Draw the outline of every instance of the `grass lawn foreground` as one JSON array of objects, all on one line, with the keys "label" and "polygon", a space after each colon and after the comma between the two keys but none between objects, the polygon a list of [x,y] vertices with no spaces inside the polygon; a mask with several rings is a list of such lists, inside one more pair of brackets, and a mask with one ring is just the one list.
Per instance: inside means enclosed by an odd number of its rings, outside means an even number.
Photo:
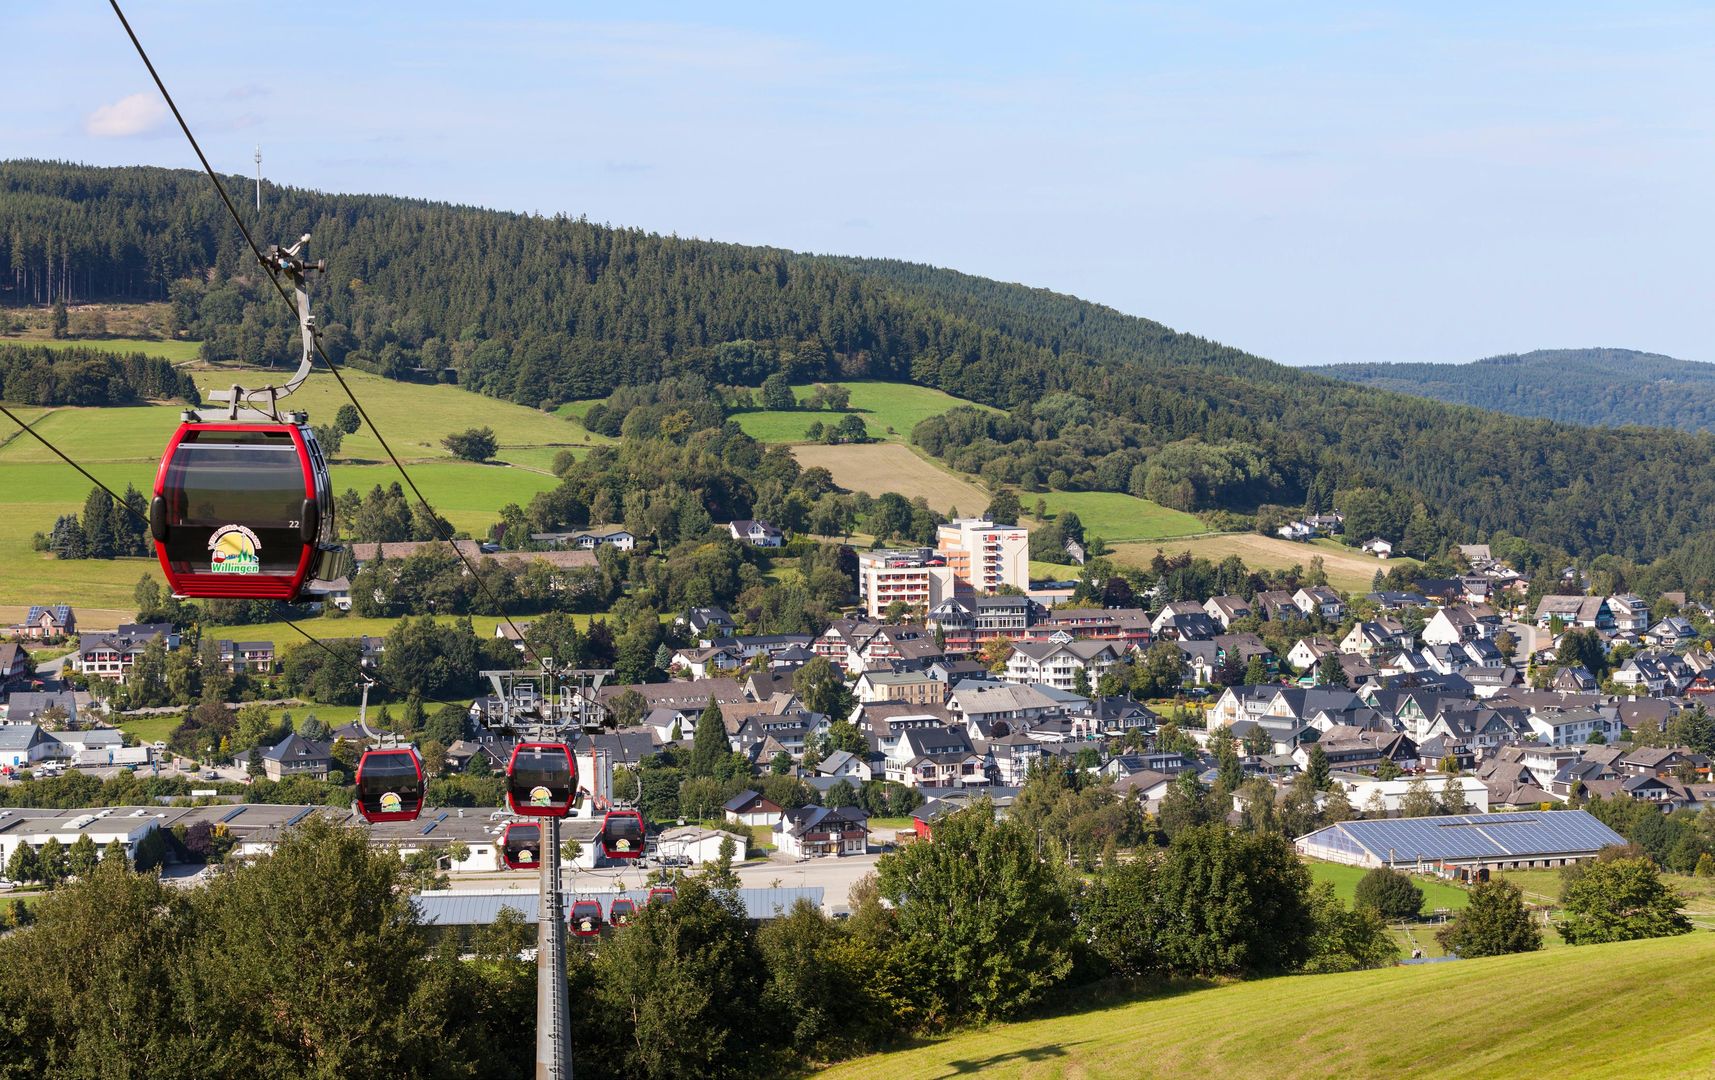
[{"label": "grass lawn foreground", "polygon": [[[1175,1077],[1507,1077],[1551,1074],[1558,1078],[1710,1076],[1715,1033],[1707,1018],[1707,1003],[1715,987],[1715,934],[1698,935],[1342,974],[1274,978],[1164,995],[1124,1004],[970,1032],[902,1051],[859,1059],[825,1071],[828,1080],[903,1080],[971,1074],[991,1078],[1034,1077],[1124,1078]],[[1615,1038],[1615,1007],[1623,1003],[1624,1016],[1650,1018],[1645,1037]]]}]

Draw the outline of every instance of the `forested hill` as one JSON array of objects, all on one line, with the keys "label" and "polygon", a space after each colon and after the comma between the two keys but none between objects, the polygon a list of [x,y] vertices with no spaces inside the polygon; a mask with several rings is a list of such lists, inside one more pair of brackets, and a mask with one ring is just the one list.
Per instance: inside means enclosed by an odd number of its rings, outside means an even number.
[{"label": "forested hill", "polygon": [[[1011,411],[992,425],[967,417],[933,432],[937,455],[983,464],[986,478],[1027,487],[1138,491],[1181,509],[1252,511],[1262,504],[1367,506],[1377,527],[1439,542],[1517,533],[1578,554],[1653,559],[1704,533],[1715,563],[1715,440],[1660,431],[1588,431],[1388,393],[1299,371],[1068,296],[905,263],[801,255],[787,251],[654,235],[565,217],[548,218],[392,197],[268,188],[258,235],[265,241],[313,233],[312,255],[331,261],[315,302],[333,356],[395,378],[454,378],[473,390],[533,405],[552,404],[681,375],[752,388],[776,370],[797,381],[864,377],[918,382]],[[293,341],[284,306],[264,292],[241,240],[204,176],[188,171],[0,162],[0,303],[171,298],[176,322],[203,342],[208,357],[289,360]]]},{"label": "forested hill", "polygon": [[1518,415],[1600,426],[1641,425],[1700,431],[1715,430],[1715,364],[1679,360],[1668,356],[1625,349],[1595,348],[1546,350],[1496,356],[1465,364],[1348,364],[1311,368],[1305,370],[1368,386],[1429,397],[1446,402],[1476,405]]}]

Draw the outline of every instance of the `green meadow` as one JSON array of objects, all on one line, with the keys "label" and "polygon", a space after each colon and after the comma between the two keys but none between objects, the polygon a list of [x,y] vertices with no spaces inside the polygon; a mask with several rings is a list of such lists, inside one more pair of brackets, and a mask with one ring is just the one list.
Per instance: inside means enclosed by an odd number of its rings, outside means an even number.
[{"label": "green meadow", "polygon": [[[396,382],[358,371],[345,371],[348,381],[430,502],[458,529],[481,535],[507,503],[523,504],[558,483],[548,470],[555,455],[609,440],[589,435],[578,422],[447,386]],[[7,422],[0,432],[0,616],[15,617],[13,610],[32,603],[64,602],[99,612],[89,627],[113,626],[128,611],[135,582],[155,565],[152,560],[91,560],[63,563],[29,549],[33,533],[50,531],[57,515],[80,510],[92,484],[42,445]],[[145,492],[152,486],[161,450],[179,421],[180,406],[152,405],[102,408],[17,408],[19,417],[105,484],[122,493],[128,483]],[[336,491],[402,482],[367,426],[345,438],[330,470]],[[496,430],[501,446],[497,463],[476,464],[455,459],[439,444],[443,435],[484,424]],[[317,421],[329,421],[346,400],[331,376],[315,374],[293,400]],[[246,385],[265,381],[266,374],[248,370],[203,368],[195,374],[204,389],[237,381]]]},{"label": "green meadow", "polygon": [[[970,406],[991,411],[989,407],[936,390],[909,384],[872,381],[835,382],[849,390],[851,397],[848,409],[840,412],[756,410],[736,413],[733,417],[744,431],[760,441],[772,443],[798,443],[807,441],[804,433],[812,423],[835,424],[847,412],[857,413],[863,418],[872,437],[892,442],[908,442],[912,428],[926,418],[938,415],[958,406]],[[795,394],[802,402],[812,390],[811,383],[792,387]]]},{"label": "green meadow", "polygon": [[[1164,992],[1136,1000],[965,1033],[900,1051],[858,1059],[823,1072],[829,1080],[908,1080],[962,1076],[1134,1080],[1190,1076],[1268,1078],[1352,1077],[1519,1078],[1710,1077],[1715,1056],[1715,1029],[1707,1020],[1707,1003],[1715,988],[1715,934],[1697,933],[1690,936],[1330,975],[1295,976]],[[1648,1017],[1648,1031],[1629,1038],[1615,1036],[1618,1017]]]}]

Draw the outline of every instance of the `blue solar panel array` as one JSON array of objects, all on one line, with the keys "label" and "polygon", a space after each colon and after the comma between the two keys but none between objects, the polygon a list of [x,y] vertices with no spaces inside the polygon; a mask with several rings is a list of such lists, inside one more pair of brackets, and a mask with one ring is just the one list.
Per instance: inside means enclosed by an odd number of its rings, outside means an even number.
[{"label": "blue solar panel array", "polygon": [[1590,852],[1625,840],[1585,811],[1533,811],[1505,814],[1362,820],[1335,824],[1308,835],[1304,842],[1338,850],[1350,850],[1353,844],[1384,861],[1459,860],[1555,857]]}]

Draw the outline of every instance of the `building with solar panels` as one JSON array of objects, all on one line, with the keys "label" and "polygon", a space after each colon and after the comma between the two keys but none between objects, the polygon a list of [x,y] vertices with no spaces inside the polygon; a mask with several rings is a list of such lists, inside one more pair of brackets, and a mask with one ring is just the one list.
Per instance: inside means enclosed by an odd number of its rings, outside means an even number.
[{"label": "building with solar panels", "polygon": [[1488,871],[1554,868],[1593,858],[1602,847],[1626,843],[1622,837],[1585,811],[1528,811],[1494,814],[1356,820],[1330,825],[1299,838],[1295,846],[1304,856],[1361,867],[1382,867],[1436,873],[1462,880],[1486,878]]}]

